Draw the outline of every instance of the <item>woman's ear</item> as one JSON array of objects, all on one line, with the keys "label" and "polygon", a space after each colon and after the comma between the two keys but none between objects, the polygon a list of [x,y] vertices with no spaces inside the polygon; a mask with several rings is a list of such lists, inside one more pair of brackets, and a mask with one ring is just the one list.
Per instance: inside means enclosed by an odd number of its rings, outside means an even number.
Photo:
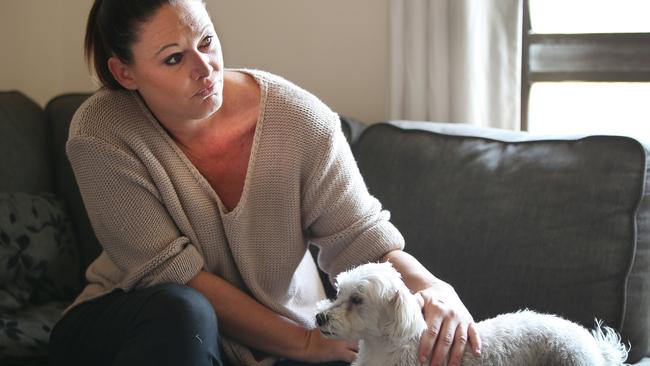
[{"label": "woman's ear", "polygon": [[123,87],[128,90],[137,90],[137,85],[132,73],[130,66],[122,62],[118,57],[112,56],[107,61],[109,69],[115,80]]}]

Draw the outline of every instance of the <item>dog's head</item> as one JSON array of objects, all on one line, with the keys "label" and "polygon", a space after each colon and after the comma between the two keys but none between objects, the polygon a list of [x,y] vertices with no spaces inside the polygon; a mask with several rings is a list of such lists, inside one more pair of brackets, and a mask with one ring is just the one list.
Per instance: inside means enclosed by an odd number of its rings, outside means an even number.
[{"label": "dog's head", "polygon": [[315,317],[320,330],[326,337],[351,340],[367,339],[387,336],[404,339],[419,335],[419,328],[418,317],[422,318],[420,307],[415,299],[403,282],[400,275],[390,263],[369,263],[338,275],[336,279],[338,292],[335,300],[324,300],[318,304],[319,313]]}]

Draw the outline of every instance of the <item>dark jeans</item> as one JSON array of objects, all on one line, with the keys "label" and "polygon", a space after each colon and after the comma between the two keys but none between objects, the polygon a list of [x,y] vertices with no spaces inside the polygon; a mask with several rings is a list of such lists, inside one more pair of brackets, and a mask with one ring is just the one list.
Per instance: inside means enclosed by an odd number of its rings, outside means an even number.
[{"label": "dark jeans", "polygon": [[217,320],[212,307],[205,297],[197,291],[186,286],[164,284],[127,293],[118,290],[76,307],[66,314],[55,326],[50,337],[51,353],[51,361],[54,366],[73,365],[125,365],[171,365],[223,366],[220,353]]},{"label": "dark jeans", "polygon": [[348,366],[351,364],[344,362],[333,362],[325,363],[313,364],[295,361],[286,360],[282,360],[277,362],[274,366]]},{"label": "dark jeans", "polygon": [[[163,284],[126,293],[118,290],[75,307],[58,322],[51,333],[50,341],[52,366],[73,366],[77,365],[112,366],[145,366],[149,365],[164,366],[228,366],[220,353],[217,318],[209,301],[201,294],[190,287],[172,284]],[[283,360],[277,363],[278,366],[305,366],[309,364]],[[343,366],[347,363],[328,363],[321,366]]]}]

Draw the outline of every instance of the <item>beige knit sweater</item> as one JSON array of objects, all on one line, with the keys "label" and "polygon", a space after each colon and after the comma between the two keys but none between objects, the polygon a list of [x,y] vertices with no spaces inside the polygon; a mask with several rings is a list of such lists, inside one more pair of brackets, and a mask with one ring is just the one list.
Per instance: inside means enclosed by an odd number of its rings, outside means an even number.
[{"label": "beige knit sweater", "polygon": [[[339,117],[314,96],[281,78],[261,71],[239,70],[251,74],[261,86],[262,102],[242,197],[234,209],[228,213],[213,189],[159,124],[135,92],[101,90],[87,100],[74,115],[67,145],[67,152],[96,235],[104,250],[88,268],[86,276],[89,283],[72,306],[119,288],[127,291],[164,282],[185,284],[201,270],[209,271],[227,280],[271,309],[308,327],[313,327],[314,304],[325,296],[315,264],[307,249],[310,242],[320,248],[319,265],[331,276],[359,264],[376,259],[391,250],[403,247],[403,237],[389,221],[389,215],[368,192],[340,127]],[[246,347],[224,338],[224,350],[234,363],[243,365],[272,364],[272,358],[256,359]]]}]

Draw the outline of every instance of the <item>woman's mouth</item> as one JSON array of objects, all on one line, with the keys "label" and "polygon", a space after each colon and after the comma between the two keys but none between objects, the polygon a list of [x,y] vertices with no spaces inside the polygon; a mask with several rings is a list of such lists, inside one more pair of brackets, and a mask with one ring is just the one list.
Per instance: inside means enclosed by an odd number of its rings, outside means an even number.
[{"label": "woman's mouth", "polygon": [[201,98],[205,98],[214,94],[215,88],[214,86],[215,84],[211,82],[212,83],[207,84],[207,86],[196,93],[195,96]]}]

